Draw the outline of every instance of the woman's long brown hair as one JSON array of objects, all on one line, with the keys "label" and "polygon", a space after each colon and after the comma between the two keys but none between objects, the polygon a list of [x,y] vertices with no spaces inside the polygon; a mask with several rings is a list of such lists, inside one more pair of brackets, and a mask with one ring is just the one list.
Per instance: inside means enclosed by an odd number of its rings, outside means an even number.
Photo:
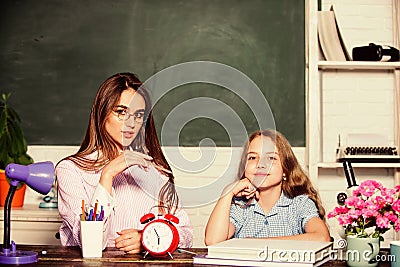
[{"label": "woman's long brown hair", "polygon": [[[171,173],[163,172],[170,180],[161,189],[159,195],[159,212],[166,212],[162,207],[166,207],[168,212],[173,213],[178,206],[179,199],[175,188],[174,179],[171,169],[163,153],[158,139],[152,114],[152,106],[149,94],[140,81],[137,76],[131,73],[119,73],[110,77],[102,83],[95,97],[93,105],[91,110],[89,122],[84,138],[77,153],[66,158],[74,162],[80,168],[87,171],[100,171],[108,162],[117,157],[120,153],[115,142],[106,130],[105,126],[107,118],[119,100],[122,92],[131,88],[141,95],[145,101],[145,120],[135,139],[132,144],[135,150],[149,154],[153,159],[154,163],[166,169],[171,171]],[[99,152],[95,158],[87,157],[94,152]]]},{"label": "woman's long brown hair", "polygon": [[278,150],[282,166],[283,171],[286,175],[286,180],[282,184],[282,189],[285,195],[291,198],[304,194],[306,194],[315,203],[319,213],[320,218],[325,221],[325,210],[322,204],[318,191],[313,186],[310,179],[303,170],[296,157],[287,139],[279,132],[271,129],[266,129],[266,130],[254,132],[244,146],[238,172],[238,178],[241,179],[245,178],[245,169],[247,161],[247,155],[250,142],[259,136],[269,137],[275,144]]}]

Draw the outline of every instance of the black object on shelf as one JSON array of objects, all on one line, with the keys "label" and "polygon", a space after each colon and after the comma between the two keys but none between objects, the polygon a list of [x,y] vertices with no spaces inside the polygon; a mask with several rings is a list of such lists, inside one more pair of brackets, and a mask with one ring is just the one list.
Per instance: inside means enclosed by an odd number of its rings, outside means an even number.
[{"label": "black object on shelf", "polygon": [[352,50],[352,57],[354,61],[380,61],[382,60],[384,56],[390,56],[389,60],[388,61],[392,62],[399,61],[400,56],[399,55],[399,50],[393,47],[389,46],[388,47],[387,49],[382,47],[381,45],[377,45],[373,43],[371,43],[367,46],[354,47]]}]

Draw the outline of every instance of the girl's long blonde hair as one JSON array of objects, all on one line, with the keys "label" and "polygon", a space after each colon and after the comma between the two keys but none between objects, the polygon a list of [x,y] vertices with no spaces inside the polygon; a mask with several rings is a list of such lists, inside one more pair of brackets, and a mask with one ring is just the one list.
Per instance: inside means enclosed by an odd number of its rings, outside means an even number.
[{"label": "girl's long blonde hair", "polygon": [[269,137],[276,145],[281,161],[283,171],[286,175],[286,180],[283,181],[282,185],[282,189],[285,195],[291,198],[304,194],[306,194],[315,203],[319,213],[320,218],[325,221],[325,210],[322,204],[318,191],[313,186],[308,176],[304,171],[298,161],[288,141],[280,132],[270,129],[266,129],[266,130],[254,132],[244,146],[238,172],[238,179],[245,179],[245,169],[247,161],[247,155],[250,142],[259,136]]}]

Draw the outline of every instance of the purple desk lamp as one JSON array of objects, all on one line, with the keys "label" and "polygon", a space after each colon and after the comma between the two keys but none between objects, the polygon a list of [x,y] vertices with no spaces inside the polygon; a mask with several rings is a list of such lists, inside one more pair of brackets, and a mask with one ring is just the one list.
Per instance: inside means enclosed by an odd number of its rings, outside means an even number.
[{"label": "purple desk lamp", "polygon": [[52,162],[40,162],[32,164],[26,166],[12,163],[7,165],[5,171],[6,175],[11,181],[4,208],[4,231],[3,248],[0,254],[0,264],[26,264],[36,262],[38,261],[38,255],[36,252],[28,251],[19,251],[16,249],[16,245],[13,240],[10,244],[10,223],[11,205],[13,197],[19,183],[20,181],[25,183],[34,190],[42,194],[46,194],[51,190],[54,179],[54,166]]}]

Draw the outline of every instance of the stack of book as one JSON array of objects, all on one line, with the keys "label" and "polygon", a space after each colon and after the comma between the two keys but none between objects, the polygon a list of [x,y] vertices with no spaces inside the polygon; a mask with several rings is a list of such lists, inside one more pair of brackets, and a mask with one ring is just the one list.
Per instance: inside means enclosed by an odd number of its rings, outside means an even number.
[{"label": "stack of book", "polygon": [[293,240],[276,240],[254,239],[241,239],[233,238],[208,247],[208,255],[199,255],[194,257],[194,264],[208,264],[217,265],[240,266],[253,266],[304,267],[319,266],[330,260],[332,251],[332,242],[301,241]]}]

